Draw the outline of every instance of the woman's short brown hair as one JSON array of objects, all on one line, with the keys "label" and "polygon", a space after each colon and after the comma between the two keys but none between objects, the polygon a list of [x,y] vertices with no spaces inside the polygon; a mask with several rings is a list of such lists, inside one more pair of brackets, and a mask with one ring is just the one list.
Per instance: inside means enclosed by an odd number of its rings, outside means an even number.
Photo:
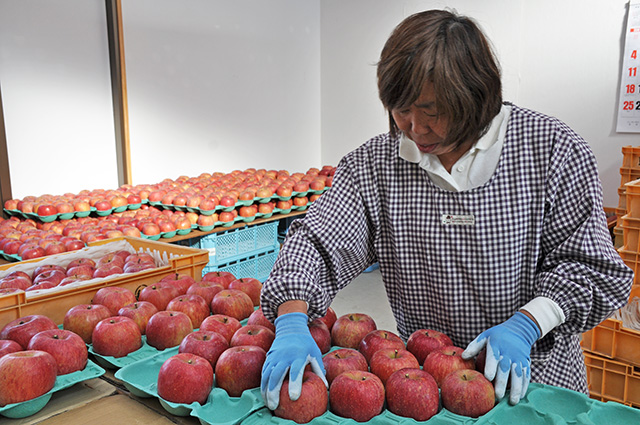
[{"label": "woman's short brown hair", "polygon": [[433,82],[437,114],[448,117],[449,125],[445,143],[457,146],[471,139],[478,140],[487,130],[492,120],[501,108],[502,100],[500,69],[489,42],[477,25],[469,18],[441,10],[428,10],[408,17],[396,27],[383,48],[377,69],[379,96],[389,115],[391,135],[396,136],[398,129],[390,111],[408,107],[416,101],[426,81]]}]

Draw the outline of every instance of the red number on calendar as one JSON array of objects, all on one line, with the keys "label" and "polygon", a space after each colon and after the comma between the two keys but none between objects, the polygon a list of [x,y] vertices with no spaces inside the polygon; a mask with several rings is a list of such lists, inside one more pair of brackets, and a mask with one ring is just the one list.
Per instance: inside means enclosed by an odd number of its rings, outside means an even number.
[{"label": "red number on calendar", "polygon": [[631,77],[635,77],[637,73],[637,67],[630,67],[629,70],[629,76]]},{"label": "red number on calendar", "polygon": [[624,101],[623,104],[623,110],[628,111],[634,110],[634,101]]},{"label": "red number on calendar", "polygon": [[633,84],[629,84],[631,85],[626,85],[626,92],[627,94],[631,94],[635,93],[635,87],[637,87]]},{"label": "red number on calendar", "polygon": [[631,53],[631,57],[632,59],[636,59],[637,57],[637,50],[633,50]]}]

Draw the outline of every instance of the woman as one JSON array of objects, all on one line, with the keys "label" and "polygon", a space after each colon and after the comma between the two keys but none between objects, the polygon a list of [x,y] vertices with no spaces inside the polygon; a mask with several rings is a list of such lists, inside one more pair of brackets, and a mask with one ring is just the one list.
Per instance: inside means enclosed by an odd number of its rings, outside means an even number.
[{"label": "woman", "polygon": [[455,345],[466,347],[464,357],[472,357],[487,347],[485,376],[494,382],[497,399],[502,399],[510,379],[510,402],[515,405],[526,392],[530,380],[587,393],[585,365],[579,344],[580,335],[626,303],[633,277],[613,247],[606,224],[595,158],[586,142],[560,120],[502,101],[499,69],[486,37],[471,19],[435,9],[410,16],[394,30],[383,49],[377,69],[379,96],[389,114],[390,132],[377,136],[341,159],[330,191],[324,194],[302,220],[295,221],[261,296],[265,315],[276,322],[276,338],[263,369],[262,391],[269,408],[277,407],[280,385],[289,369],[291,398],[298,398],[303,367],[308,363],[322,376],[322,359],[306,329],[307,320],[323,315],[337,292],[377,260],[400,336],[406,340],[412,332],[425,327],[449,334]]}]

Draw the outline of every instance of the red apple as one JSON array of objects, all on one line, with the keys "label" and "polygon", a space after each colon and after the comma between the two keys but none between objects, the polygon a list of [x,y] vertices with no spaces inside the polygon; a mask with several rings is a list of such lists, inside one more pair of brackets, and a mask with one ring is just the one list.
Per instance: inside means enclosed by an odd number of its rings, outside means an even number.
[{"label": "red apple", "polygon": [[80,281],[89,280],[93,278],[85,275],[72,275],[64,278],[57,286],[63,286]]},{"label": "red apple", "polygon": [[275,332],[275,325],[271,322],[265,317],[261,307],[259,307],[252,313],[247,320],[247,324],[252,324],[264,326],[274,332]]},{"label": "red apple", "polygon": [[0,407],[33,399],[49,392],[55,385],[57,374],[57,368],[55,360],[52,355],[46,352],[30,350],[10,353],[0,357]]},{"label": "red apple", "polygon": [[113,208],[112,203],[106,200],[98,200],[94,205],[97,211],[108,211],[112,209]]},{"label": "red apple", "polygon": [[326,312],[324,316],[320,317],[320,321],[321,319],[327,326],[329,330],[330,331],[331,331],[334,324],[337,319],[337,316],[335,312],[332,308],[333,307],[328,307]]},{"label": "red apple", "polygon": [[141,334],[138,326],[132,319],[122,316],[113,316],[102,320],[96,325],[92,334],[92,342],[95,353],[106,356],[111,356],[117,358],[123,357],[137,350],[142,347],[142,343]]},{"label": "red apple", "polygon": [[180,353],[168,358],[163,364],[160,369],[157,380],[157,389],[158,395],[165,400],[175,403],[179,403],[190,404],[194,402],[205,404],[212,389],[214,376],[211,364],[203,358],[197,355],[189,353]]},{"label": "red apple", "polygon": [[32,276],[31,276],[27,273],[23,271],[13,271],[11,272],[5,276],[5,278],[7,277],[20,276],[28,279],[32,279]]},{"label": "red apple", "polygon": [[63,328],[73,332],[80,336],[86,344],[91,344],[93,330],[98,322],[111,316],[111,312],[106,306],[99,304],[80,304],[69,309],[66,313],[63,320]]},{"label": "red apple", "polygon": [[314,373],[310,371],[305,371],[302,378],[302,384],[300,396],[297,400],[292,401],[289,396],[289,382],[286,378],[281,387],[280,394],[280,401],[278,406],[273,412],[276,417],[291,420],[297,423],[305,423],[309,422],[313,419],[322,415],[327,411],[328,399],[328,393],[324,381]]},{"label": "red apple", "polygon": [[437,384],[434,378],[427,372],[420,369],[411,368],[397,370],[389,377],[385,385],[387,406],[389,411],[399,416],[412,418],[417,421],[427,421],[438,412],[439,402],[439,392]]},{"label": "red apple", "polygon": [[426,358],[423,365],[423,369],[431,374],[435,379],[440,388],[444,379],[449,373],[459,369],[475,369],[475,363],[473,359],[464,360],[461,356],[463,349],[455,346],[446,346],[430,353]]},{"label": "red apple", "polygon": [[189,275],[180,273],[173,273],[166,276],[161,279],[161,282],[168,282],[174,286],[179,289],[179,294],[185,294],[190,286],[195,283],[195,279]]},{"label": "red apple", "polygon": [[111,252],[102,256],[96,263],[95,267],[98,268],[104,265],[114,263],[122,268],[125,263],[125,258],[121,255],[119,255],[115,252]]},{"label": "red apple", "polygon": [[45,351],[52,355],[56,361],[58,375],[65,375],[72,372],[84,370],[87,364],[88,358],[88,352],[87,347],[83,339],[72,331],[61,329],[52,329],[39,332],[33,336],[29,342],[27,349]]},{"label": "red apple", "polygon": [[63,273],[64,274],[66,274],[66,268],[56,264],[48,264],[46,265],[42,265],[35,268],[32,274],[31,278],[34,279],[41,274],[45,272],[53,270],[57,270]]},{"label": "red apple", "polygon": [[208,309],[214,296],[219,292],[224,289],[221,285],[216,283],[204,281],[199,281],[201,282],[196,282],[190,286],[186,293],[188,295],[199,295],[206,301]]},{"label": "red apple", "polygon": [[201,227],[213,227],[215,224],[218,218],[217,214],[207,215],[206,215],[200,214],[197,219],[196,224]]},{"label": "red apple", "polygon": [[117,316],[120,309],[126,305],[136,302],[135,294],[130,290],[123,287],[109,286],[99,289],[96,293],[92,301],[93,304],[100,304],[106,306],[111,312],[112,316]]},{"label": "red apple", "polygon": [[235,346],[227,349],[219,357],[215,368],[216,386],[223,389],[232,397],[240,397],[243,391],[254,388],[259,387],[261,380],[261,370],[266,358],[266,352],[261,348],[257,346]]},{"label": "red apple", "polygon": [[145,301],[139,301],[124,306],[118,311],[118,315],[131,318],[138,326],[142,335],[146,334],[146,327],[149,320],[153,315],[159,311],[153,303]]},{"label": "red apple", "polygon": [[383,348],[374,353],[370,360],[370,371],[380,378],[383,383],[384,384],[392,373],[398,370],[408,368],[415,368],[419,370],[420,366],[414,355],[405,349]]},{"label": "red apple", "polygon": [[229,347],[229,344],[225,337],[215,331],[197,330],[186,335],[179,346],[179,353],[191,353],[205,358],[211,365],[214,369],[220,355]]},{"label": "red apple", "polygon": [[42,216],[47,216],[56,215],[57,211],[54,205],[47,204],[43,204],[38,206],[36,211],[37,215]]},{"label": "red apple", "polygon": [[52,270],[44,271],[38,275],[33,279],[33,284],[38,284],[45,281],[49,281],[55,285],[58,285],[67,275],[63,272],[59,270],[53,269]]},{"label": "red apple", "polygon": [[96,268],[93,274],[93,278],[104,278],[110,276],[124,273],[123,268],[117,264],[113,263],[102,265]]},{"label": "red apple", "polygon": [[67,270],[74,267],[82,265],[91,265],[89,266],[95,267],[97,263],[93,260],[89,258],[83,257],[84,258],[79,258],[71,261],[67,266]]},{"label": "red apple", "polygon": [[332,345],[337,346],[357,349],[361,341],[367,333],[377,329],[376,323],[369,315],[362,313],[353,313],[340,316],[334,324],[331,331]]},{"label": "red apple", "polygon": [[159,311],[150,318],[147,324],[146,333],[147,343],[151,346],[159,350],[163,350],[172,347],[179,346],[185,336],[192,332],[193,328],[189,316],[184,313],[176,311]]},{"label": "red apple", "polygon": [[193,328],[199,328],[203,320],[210,315],[210,309],[204,298],[198,295],[180,295],[169,302],[166,308],[167,311],[177,311],[182,312],[188,315],[191,321]]},{"label": "red apple", "polygon": [[125,263],[132,263],[147,262],[155,265],[155,261],[152,255],[148,253],[142,252],[139,252],[131,254],[125,258]]},{"label": "red apple", "polygon": [[460,369],[452,372],[445,377],[441,385],[441,394],[443,407],[456,414],[475,418],[483,415],[490,411],[495,405],[495,397],[494,388],[491,382],[486,379],[483,374],[477,371],[468,369]]},{"label": "red apple", "polygon": [[18,342],[24,350],[26,350],[29,342],[32,337],[39,332],[51,329],[57,329],[56,323],[45,315],[28,315],[11,321],[4,326],[0,332],[0,339],[9,339]]},{"label": "red apple", "polygon": [[140,301],[148,301],[155,305],[159,312],[165,310],[168,304],[175,297],[179,296],[178,289],[171,284],[161,283],[157,283],[146,287],[141,290],[138,297]]},{"label": "red apple", "polygon": [[254,310],[251,298],[245,293],[236,289],[226,289],[217,293],[214,297],[211,303],[211,312],[214,314],[222,314],[236,318],[238,320],[243,320],[249,317]]},{"label": "red apple", "polygon": [[0,340],[0,358],[6,354],[23,350],[21,346],[16,341],[10,340]]},{"label": "red apple", "polygon": [[223,336],[229,343],[236,331],[242,327],[242,325],[238,319],[226,315],[218,314],[213,314],[205,319],[200,326],[200,330],[208,330],[217,332]]},{"label": "red apple", "polygon": [[234,221],[236,216],[233,213],[233,211],[221,211],[219,214],[218,218],[220,222],[226,222],[224,223],[232,222]]},{"label": "red apple", "polygon": [[358,349],[365,357],[369,363],[374,353],[380,349],[389,348],[400,350],[406,349],[403,341],[399,336],[392,332],[384,330],[375,330],[368,333],[360,342]]},{"label": "red apple", "polygon": [[242,327],[235,332],[230,342],[230,346],[237,346],[250,345],[262,347],[267,352],[268,352],[275,338],[275,333],[263,326],[259,325],[248,325]]},{"label": "red apple", "polygon": [[124,273],[136,273],[141,271],[148,270],[152,269],[156,267],[154,263],[151,263],[143,261],[139,261],[137,262],[129,262],[125,263],[125,265],[124,270],[123,268]]},{"label": "red apple", "polygon": [[340,348],[326,354],[323,358],[323,363],[326,373],[326,378],[329,384],[339,375],[343,372],[350,370],[354,370],[369,371],[369,367],[367,362],[362,353],[354,349],[348,348]]},{"label": "red apple", "polygon": [[26,278],[22,276],[13,275],[15,276],[9,276],[5,277],[0,280],[0,288],[12,288],[24,290],[28,288],[33,284],[30,278]]},{"label": "red apple", "polygon": [[324,322],[318,318],[309,323],[309,330],[312,337],[318,346],[322,354],[326,353],[330,350],[331,346],[331,335],[329,330]]},{"label": "red apple", "polygon": [[86,277],[92,278],[94,273],[95,273],[95,266],[91,266],[90,264],[83,264],[77,266],[71,267],[67,269],[66,276],[79,275],[88,276]]},{"label": "red apple", "polygon": [[225,290],[229,287],[229,283],[237,279],[232,273],[223,271],[212,271],[214,272],[209,272],[203,275],[202,280],[221,284]]},{"label": "red apple", "polygon": [[53,283],[49,281],[44,281],[37,284],[35,284],[26,289],[25,292],[29,292],[31,291],[48,289],[58,286]]},{"label": "red apple", "polygon": [[263,285],[258,279],[252,278],[239,278],[229,283],[228,289],[236,289],[240,290],[248,295],[251,299],[254,306],[260,306],[260,293]]},{"label": "red apple", "polygon": [[353,419],[358,422],[366,422],[370,420],[381,413],[385,402],[385,390],[382,381],[375,375],[369,372],[357,370],[346,371],[336,377],[331,384],[329,390],[329,403],[332,412],[341,417]]},{"label": "red apple", "polygon": [[408,340],[407,339],[406,349],[412,353],[421,364],[423,364],[425,359],[430,352],[453,344],[450,338],[445,333],[430,329],[419,329],[411,334]]}]

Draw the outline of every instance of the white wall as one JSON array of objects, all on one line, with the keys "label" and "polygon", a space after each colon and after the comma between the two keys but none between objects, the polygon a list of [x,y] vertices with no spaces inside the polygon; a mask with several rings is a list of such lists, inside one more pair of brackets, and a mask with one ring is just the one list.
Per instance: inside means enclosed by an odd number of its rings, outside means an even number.
[{"label": "white wall", "polygon": [[336,163],[340,157],[376,134],[387,131],[387,119],[378,99],[374,66],[386,39],[394,27],[405,17],[415,12],[432,8],[455,8],[458,12],[475,18],[485,30],[492,41],[502,66],[505,100],[555,116],[564,121],[587,140],[595,153],[603,183],[606,206],[617,207],[620,183],[621,147],[627,145],[640,146],[640,134],[615,134],[616,109],[618,96],[624,32],[628,0],[483,0],[420,1],[376,0],[323,0],[321,10],[322,50],[322,162]]},{"label": "white wall", "polygon": [[[343,155],[387,128],[386,116],[376,95],[375,67],[382,45],[395,25],[411,13],[429,8],[452,7],[477,19],[493,41],[504,71],[504,98],[564,120],[590,142],[598,160],[605,191],[605,205],[617,207],[622,145],[640,146],[640,135],[615,133],[616,108],[627,0],[482,0],[421,1],[417,0],[189,0],[123,0],[125,51],[126,56],[133,179],[135,183],[151,183],[179,176],[252,167],[298,170],[329,163],[336,164]],[[0,77],[14,195],[73,192],[86,188],[114,188],[117,180],[104,8],[102,0],[0,0]]]},{"label": "white wall", "polygon": [[116,188],[118,182],[106,28],[105,5],[100,1],[70,0],[51,2],[40,0],[0,0],[0,80],[13,196],[22,198],[27,195],[58,194],[96,188]]},{"label": "white wall", "polygon": [[205,0],[178,1],[172,0],[124,0],[123,5],[124,31],[129,107],[132,176],[135,183],[152,183],[181,175],[196,176],[203,172],[230,171],[249,167],[301,171],[320,166],[320,10],[318,1],[281,0],[220,0],[213,2]]}]

